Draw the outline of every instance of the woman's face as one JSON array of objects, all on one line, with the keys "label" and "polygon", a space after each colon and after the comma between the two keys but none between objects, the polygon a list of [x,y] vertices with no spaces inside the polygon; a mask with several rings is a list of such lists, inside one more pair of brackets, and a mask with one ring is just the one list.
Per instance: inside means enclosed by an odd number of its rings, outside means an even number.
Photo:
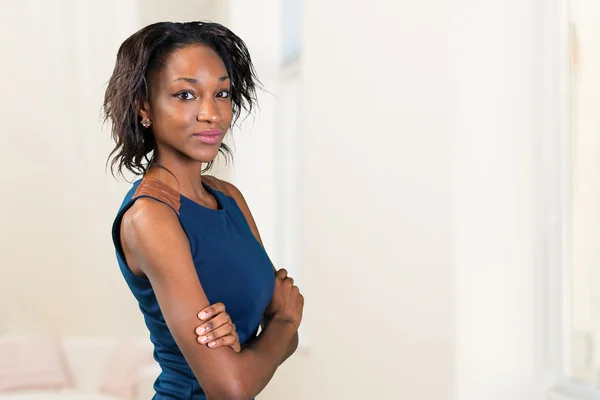
[{"label": "woman's face", "polygon": [[165,66],[151,78],[149,101],[145,102],[140,112],[141,118],[148,117],[152,122],[152,128],[156,138],[159,158],[174,156],[186,158],[202,162],[210,162],[217,156],[220,145],[231,124],[232,118],[232,105],[230,95],[230,79],[224,64],[216,52],[206,45],[193,45],[174,51],[168,58]]}]

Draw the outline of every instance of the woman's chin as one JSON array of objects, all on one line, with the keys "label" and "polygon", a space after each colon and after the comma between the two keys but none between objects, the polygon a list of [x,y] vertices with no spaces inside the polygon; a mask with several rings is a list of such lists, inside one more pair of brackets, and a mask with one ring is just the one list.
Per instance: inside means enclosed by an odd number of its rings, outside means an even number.
[{"label": "woman's chin", "polygon": [[192,154],[187,155],[192,159],[198,162],[204,163],[208,163],[214,161],[218,155],[219,154],[218,147],[214,150],[209,151],[195,152]]}]

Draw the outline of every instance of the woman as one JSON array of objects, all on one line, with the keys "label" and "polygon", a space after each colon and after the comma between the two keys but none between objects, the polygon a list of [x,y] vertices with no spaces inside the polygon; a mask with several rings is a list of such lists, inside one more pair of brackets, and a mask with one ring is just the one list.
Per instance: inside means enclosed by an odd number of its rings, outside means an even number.
[{"label": "woman", "polygon": [[154,355],[163,370],[155,383],[156,399],[251,399],[265,387],[280,364],[296,350],[304,299],[284,269],[274,272],[249,209],[241,193],[232,184],[204,175],[203,162],[209,167],[219,152],[230,154],[222,140],[243,109],[250,112],[254,106],[257,81],[251,59],[244,42],[229,30],[219,24],[198,22],[178,23],[163,22],[145,27],[127,39],[119,48],[115,68],[106,91],[104,104],[105,116],[110,121],[116,146],[111,154],[113,167],[122,173],[125,169],[142,176],[126,195],[113,227],[113,237],[122,274],[138,302],[155,347]]}]

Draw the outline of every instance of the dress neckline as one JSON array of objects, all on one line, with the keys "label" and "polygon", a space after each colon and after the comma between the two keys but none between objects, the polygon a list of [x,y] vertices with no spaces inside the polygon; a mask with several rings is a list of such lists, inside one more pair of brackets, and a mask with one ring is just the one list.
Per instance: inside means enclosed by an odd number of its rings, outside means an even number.
[{"label": "dress neckline", "polygon": [[180,198],[186,202],[191,203],[195,207],[205,210],[209,212],[217,213],[221,213],[225,212],[225,203],[222,198],[219,191],[209,186],[206,182],[202,181],[203,186],[215,199],[217,203],[217,209],[213,209],[205,206],[195,201],[180,193]]}]

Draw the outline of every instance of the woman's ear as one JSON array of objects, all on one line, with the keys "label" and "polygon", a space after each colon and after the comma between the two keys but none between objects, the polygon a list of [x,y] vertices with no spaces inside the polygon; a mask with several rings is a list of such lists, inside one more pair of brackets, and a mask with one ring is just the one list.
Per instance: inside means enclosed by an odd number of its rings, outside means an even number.
[{"label": "woman's ear", "polygon": [[141,101],[137,103],[139,104],[138,114],[141,119],[140,124],[146,129],[150,128],[152,124],[152,119],[151,121],[149,110],[149,106],[147,101],[143,102]]},{"label": "woman's ear", "polygon": [[138,100],[138,115],[143,119],[147,118],[151,119],[150,113],[149,110],[149,102],[146,100]]}]

